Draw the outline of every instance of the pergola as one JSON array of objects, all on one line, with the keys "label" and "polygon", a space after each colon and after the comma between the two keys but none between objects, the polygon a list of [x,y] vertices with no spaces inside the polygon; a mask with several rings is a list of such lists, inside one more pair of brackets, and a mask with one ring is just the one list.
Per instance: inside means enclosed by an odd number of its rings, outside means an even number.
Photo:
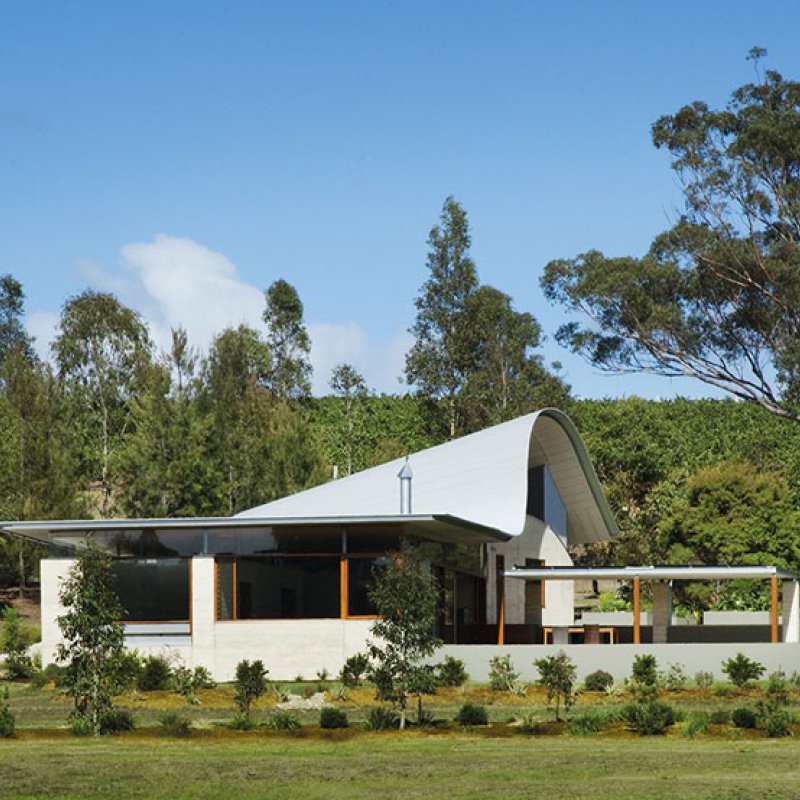
[{"label": "pergola", "polygon": [[[541,567],[527,568],[515,567],[503,571],[504,577],[533,581],[592,579],[608,579],[633,581],[633,635],[635,644],[641,643],[641,616],[640,593],[642,581],[652,581],[653,615],[653,643],[666,643],[671,617],[671,582],[675,580],[689,581],[704,580],[769,579],[771,588],[771,607],[770,611],[771,643],[779,643],[779,583],[781,583],[783,622],[782,630],[784,642],[800,642],[800,592],[798,588],[798,575],[775,566],[632,566],[591,568],[573,567]],[[501,605],[498,644],[504,643],[503,609]]]}]

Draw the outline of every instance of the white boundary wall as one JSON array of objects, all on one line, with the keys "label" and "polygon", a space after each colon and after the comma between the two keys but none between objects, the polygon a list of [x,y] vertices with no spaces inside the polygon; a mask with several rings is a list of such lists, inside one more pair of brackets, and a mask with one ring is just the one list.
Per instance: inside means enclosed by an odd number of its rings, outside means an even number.
[{"label": "white boundary wall", "polygon": [[781,669],[789,676],[796,670],[800,671],[800,643],[740,643],[704,644],[577,645],[510,645],[505,646],[487,645],[448,645],[439,650],[431,661],[435,663],[449,655],[464,661],[471,680],[488,681],[490,658],[510,655],[514,667],[523,680],[531,681],[539,678],[538,670],[532,665],[534,660],[554,655],[563,650],[576,666],[578,680],[582,680],[588,674],[599,669],[607,670],[617,681],[629,677],[634,659],[638,655],[647,653],[655,656],[660,670],[679,662],[690,679],[700,670],[710,672],[718,679],[726,678],[721,669],[721,662],[741,652],[764,665],[768,673]]}]

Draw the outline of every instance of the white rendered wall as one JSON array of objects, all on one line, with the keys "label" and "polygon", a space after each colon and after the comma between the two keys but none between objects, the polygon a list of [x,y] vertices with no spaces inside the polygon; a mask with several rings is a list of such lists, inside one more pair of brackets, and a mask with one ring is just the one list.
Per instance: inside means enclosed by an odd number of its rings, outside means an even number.
[{"label": "white rendered wall", "polygon": [[[495,555],[504,556],[506,570],[516,566],[524,567],[526,559],[542,559],[545,566],[573,566],[572,559],[556,534],[541,520],[528,515],[523,533],[514,539],[505,543],[487,545],[487,617],[490,622],[497,623],[496,592],[497,578],[495,566]],[[545,626],[558,626],[571,625],[574,620],[574,583],[570,581],[551,581],[545,583],[545,602],[540,623]],[[510,625],[525,624],[525,581],[506,577],[504,584],[505,590],[505,622]]]},{"label": "white rendered wall", "polygon": [[40,561],[41,611],[41,619],[42,645],[41,649],[43,666],[54,663],[56,646],[61,640],[61,632],[56,619],[65,612],[59,601],[59,595],[61,584],[77,559],[67,558],[47,558]]},{"label": "white rendered wall", "polygon": [[337,675],[347,657],[366,650],[371,620],[310,620],[294,619],[285,620],[252,621],[246,620],[217,622],[214,627],[216,647],[215,662],[212,672],[218,681],[228,681],[233,679],[237,662],[243,659],[261,659],[269,671],[269,678],[273,680],[290,681],[299,676],[312,680],[319,671],[325,669],[332,676]]}]

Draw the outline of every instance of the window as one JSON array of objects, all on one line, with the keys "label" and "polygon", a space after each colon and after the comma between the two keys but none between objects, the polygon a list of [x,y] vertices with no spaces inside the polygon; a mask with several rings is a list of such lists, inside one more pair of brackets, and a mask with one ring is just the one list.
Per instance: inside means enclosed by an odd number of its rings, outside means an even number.
[{"label": "window", "polygon": [[176,558],[172,559],[122,559],[112,561],[112,571],[116,579],[115,589],[126,612],[123,622],[145,622],[188,621],[190,617],[190,589],[189,560]]},{"label": "window", "polygon": [[543,521],[553,530],[566,547],[567,541],[567,512],[550,470],[544,464],[528,469],[528,489],[526,509],[526,513]]}]

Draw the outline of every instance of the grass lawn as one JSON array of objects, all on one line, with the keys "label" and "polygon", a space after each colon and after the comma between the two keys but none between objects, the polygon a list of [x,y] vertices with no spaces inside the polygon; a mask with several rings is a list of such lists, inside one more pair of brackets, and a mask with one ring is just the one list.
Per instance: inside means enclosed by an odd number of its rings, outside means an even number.
[{"label": "grass lawn", "polygon": [[193,798],[292,798],[474,798],[480,795],[503,798],[676,798],[800,798],[800,745],[793,740],[713,741],[662,739],[622,740],[534,737],[495,739],[387,733],[334,741],[292,740],[247,741],[247,733],[239,741],[171,740],[121,738],[0,741],[0,795],[4,798]]}]

